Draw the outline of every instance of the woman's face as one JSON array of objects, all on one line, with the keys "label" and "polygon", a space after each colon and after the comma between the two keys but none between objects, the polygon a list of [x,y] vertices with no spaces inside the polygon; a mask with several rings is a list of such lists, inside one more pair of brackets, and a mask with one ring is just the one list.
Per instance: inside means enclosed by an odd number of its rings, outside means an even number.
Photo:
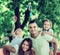
[{"label": "woman's face", "polygon": [[22,48],[25,53],[29,48],[29,43],[26,41],[24,41],[22,45]]}]

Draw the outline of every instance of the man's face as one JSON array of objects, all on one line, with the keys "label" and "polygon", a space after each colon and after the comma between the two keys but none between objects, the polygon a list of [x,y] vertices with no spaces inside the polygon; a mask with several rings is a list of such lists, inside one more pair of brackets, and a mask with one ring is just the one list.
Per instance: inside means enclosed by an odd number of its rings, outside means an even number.
[{"label": "man's face", "polygon": [[38,27],[36,23],[33,23],[29,24],[29,30],[30,34],[36,34],[38,31]]}]

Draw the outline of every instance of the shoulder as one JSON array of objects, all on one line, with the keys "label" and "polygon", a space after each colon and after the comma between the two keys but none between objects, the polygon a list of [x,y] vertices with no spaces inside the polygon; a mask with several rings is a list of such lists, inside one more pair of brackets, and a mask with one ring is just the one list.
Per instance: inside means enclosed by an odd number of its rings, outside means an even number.
[{"label": "shoulder", "polygon": [[53,37],[47,34],[43,36],[45,37],[44,38],[49,41],[50,41],[54,38]]},{"label": "shoulder", "polygon": [[53,32],[53,29],[49,29],[49,32]]}]

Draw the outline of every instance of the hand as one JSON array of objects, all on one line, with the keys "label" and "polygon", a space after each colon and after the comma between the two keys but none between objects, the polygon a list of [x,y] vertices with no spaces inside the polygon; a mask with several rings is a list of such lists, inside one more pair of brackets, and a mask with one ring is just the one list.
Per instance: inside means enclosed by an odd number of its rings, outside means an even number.
[{"label": "hand", "polygon": [[17,16],[14,16],[14,22],[18,21],[17,20]]},{"label": "hand", "polygon": [[43,35],[47,34],[47,31],[42,31],[41,35]]},{"label": "hand", "polygon": [[46,33],[43,31],[42,30],[41,35],[44,35]]}]

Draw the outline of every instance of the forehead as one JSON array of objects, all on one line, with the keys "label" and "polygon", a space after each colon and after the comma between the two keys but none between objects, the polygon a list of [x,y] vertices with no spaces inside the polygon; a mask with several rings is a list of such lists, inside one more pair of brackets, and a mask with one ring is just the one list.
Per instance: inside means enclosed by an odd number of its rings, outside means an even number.
[{"label": "forehead", "polygon": [[30,22],[29,27],[33,27],[38,25],[35,23],[31,23]]},{"label": "forehead", "polygon": [[19,28],[15,31],[21,31],[23,30]]},{"label": "forehead", "polygon": [[23,44],[27,44],[28,45],[29,44],[28,41],[25,40],[23,43]]},{"label": "forehead", "polygon": [[44,24],[50,24],[50,22],[46,21],[45,20]]}]

